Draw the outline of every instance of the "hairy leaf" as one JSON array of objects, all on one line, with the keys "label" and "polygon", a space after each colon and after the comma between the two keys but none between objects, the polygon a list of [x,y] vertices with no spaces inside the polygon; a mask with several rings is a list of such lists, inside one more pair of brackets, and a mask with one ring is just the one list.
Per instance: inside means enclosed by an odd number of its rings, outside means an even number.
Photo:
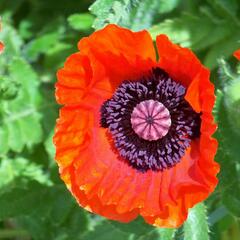
[{"label": "hairy leaf", "polygon": [[208,240],[209,238],[208,231],[209,233],[207,218],[206,211],[205,207],[203,203],[200,203],[190,210],[187,221],[184,224],[184,239],[191,240]]},{"label": "hairy leaf", "polygon": [[159,6],[159,0],[147,0],[143,1],[135,0],[98,0],[90,7],[90,11],[96,16],[93,26],[96,29],[102,28],[105,25],[109,23],[113,23],[136,30],[140,30],[141,29],[150,27],[156,13],[157,13]]}]

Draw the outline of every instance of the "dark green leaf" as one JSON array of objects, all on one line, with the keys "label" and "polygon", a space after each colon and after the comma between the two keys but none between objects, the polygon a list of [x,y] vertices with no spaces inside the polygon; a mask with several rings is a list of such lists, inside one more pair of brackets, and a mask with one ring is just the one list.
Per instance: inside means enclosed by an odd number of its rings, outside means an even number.
[{"label": "dark green leaf", "polygon": [[46,192],[46,189],[40,184],[36,182],[29,182],[24,186],[20,186],[18,185],[9,189],[4,192],[2,191],[0,195],[0,219],[19,216],[20,215],[29,214],[33,211],[38,208],[39,204],[39,202],[44,201],[44,196]]},{"label": "dark green leaf", "polygon": [[18,218],[19,224],[23,226],[26,230],[30,232],[34,239],[41,240],[49,239],[50,240],[60,239],[65,240],[76,240],[81,239],[82,234],[88,229],[88,218],[84,210],[79,207],[74,200],[71,195],[64,186],[55,186],[47,189],[44,197],[44,201],[40,203],[37,209],[27,216],[22,216]]},{"label": "dark green leaf", "polygon": [[82,239],[85,240],[105,240],[109,239],[120,240],[130,240],[133,235],[130,233],[123,232],[114,227],[114,226],[107,221],[102,221],[91,231],[85,234]]},{"label": "dark green leaf", "polygon": [[138,236],[144,235],[149,233],[151,231],[155,229],[150,225],[146,223],[145,222],[142,218],[141,219],[140,217],[135,220],[127,224],[121,223],[114,221],[109,221],[112,225],[118,229],[123,232],[129,233],[133,233]]}]

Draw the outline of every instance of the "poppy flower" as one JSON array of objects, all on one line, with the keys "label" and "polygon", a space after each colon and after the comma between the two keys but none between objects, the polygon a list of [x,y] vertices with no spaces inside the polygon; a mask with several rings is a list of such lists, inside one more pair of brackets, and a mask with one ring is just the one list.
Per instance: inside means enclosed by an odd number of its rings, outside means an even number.
[{"label": "poppy flower", "polygon": [[216,129],[212,113],[215,98],[213,85],[209,79],[209,72],[189,49],[183,48],[172,43],[166,35],[159,35],[156,40],[157,54],[149,33],[145,31],[135,32],[111,24],[100,30],[95,32],[91,35],[80,40],[78,44],[79,52],[71,55],[66,61],[63,68],[57,72],[56,97],[58,103],[64,105],[61,109],[55,132],[54,141],[56,148],[56,160],[59,166],[61,178],[78,202],[83,208],[111,219],[123,222],[128,222],[141,215],[147,223],[163,227],[176,227],[182,224],[187,217],[188,209],[206,198],[214,189],[217,183],[216,175],[219,171],[219,167],[214,158],[217,148],[217,141],[212,136]]},{"label": "poppy flower", "polygon": [[233,55],[235,56],[233,57],[236,57],[239,61],[240,59],[240,49],[239,49],[235,51]]}]

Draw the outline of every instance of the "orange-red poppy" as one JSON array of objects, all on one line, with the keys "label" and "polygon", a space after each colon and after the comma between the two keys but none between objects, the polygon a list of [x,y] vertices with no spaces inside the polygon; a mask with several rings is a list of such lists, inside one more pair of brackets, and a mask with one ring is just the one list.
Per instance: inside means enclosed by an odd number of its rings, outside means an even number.
[{"label": "orange-red poppy", "polygon": [[58,103],[64,105],[60,111],[60,116],[57,122],[54,141],[56,148],[56,160],[59,166],[61,177],[73,195],[81,206],[90,211],[114,220],[128,222],[140,215],[150,224],[163,227],[176,227],[182,224],[187,217],[188,209],[206,198],[214,189],[218,181],[216,176],[219,171],[219,165],[213,160],[217,149],[217,141],[212,136],[216,129],[212,113],[215,98],[213,85],[209,79],[209,70],[205,68],[190,50],[173,44],[166,35],[159,35],[156,40],[159,60],[156,60],[156,53],[151,37],[147,31],[133,32],[127,29],[111,24],[87,37],[81,39],[78,45],[79,51],[68,58],[63,67],[57,72],[56,97]]},{"label": "orange-red poppy", "polygon": [[239,61],[240,59],[240,49],[236,50],[233,54],[235,58],[236,57]]}]

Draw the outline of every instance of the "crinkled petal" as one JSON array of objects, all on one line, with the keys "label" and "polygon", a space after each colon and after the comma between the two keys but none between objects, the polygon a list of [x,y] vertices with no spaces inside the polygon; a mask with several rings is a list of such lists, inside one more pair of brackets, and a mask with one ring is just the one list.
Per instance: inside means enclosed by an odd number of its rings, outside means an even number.
[{"label": "crinkled petal", "polygon": [[[150,36],[146,31],[135,33],[115,25],[110,25],[96,32],[89,37],[82,39],[79,44],[80,53],[73,54],[66,62],[64,68],[58,72],[58,82],[56,86],[56,95],[58,102],[65,105],[60,111],[60,116],[57,123],[54,139],[56,150],[56,157],[60,170],[61,177],[81,206],[88,210],[99,214],[111,219],[126,222],[130,221],[140,214],[148,223],[163,227],[179,227],[187,217],[188,209],[206,198],[214,189],[217,183],[216,175],[219,170],[219,165],[213,161],[217,148],[217,142],[212,136],[216,129],[212,114],[212,110],[215,99],[214,94],[214,88],[209,79],[209,71],[201,65],[199,61],[191,51],[171,43],[165,35],[158,36],[157,43],[160,58],[159,63],[155,63],[155,52]],[[157,65],[167,72],[173,79],[184,85],[187,89],[186,99],[197,112],[201,112],[201,137],[193,141],[180,162],[173,168],[160,172],[147,171],[143,173],[129,166],[119,155],[114,146],[108,130],[100,127],[100,108],[103,102],[111,96],[119,84],[124,80],[130,79],[134,80],[143,75]]]}]

